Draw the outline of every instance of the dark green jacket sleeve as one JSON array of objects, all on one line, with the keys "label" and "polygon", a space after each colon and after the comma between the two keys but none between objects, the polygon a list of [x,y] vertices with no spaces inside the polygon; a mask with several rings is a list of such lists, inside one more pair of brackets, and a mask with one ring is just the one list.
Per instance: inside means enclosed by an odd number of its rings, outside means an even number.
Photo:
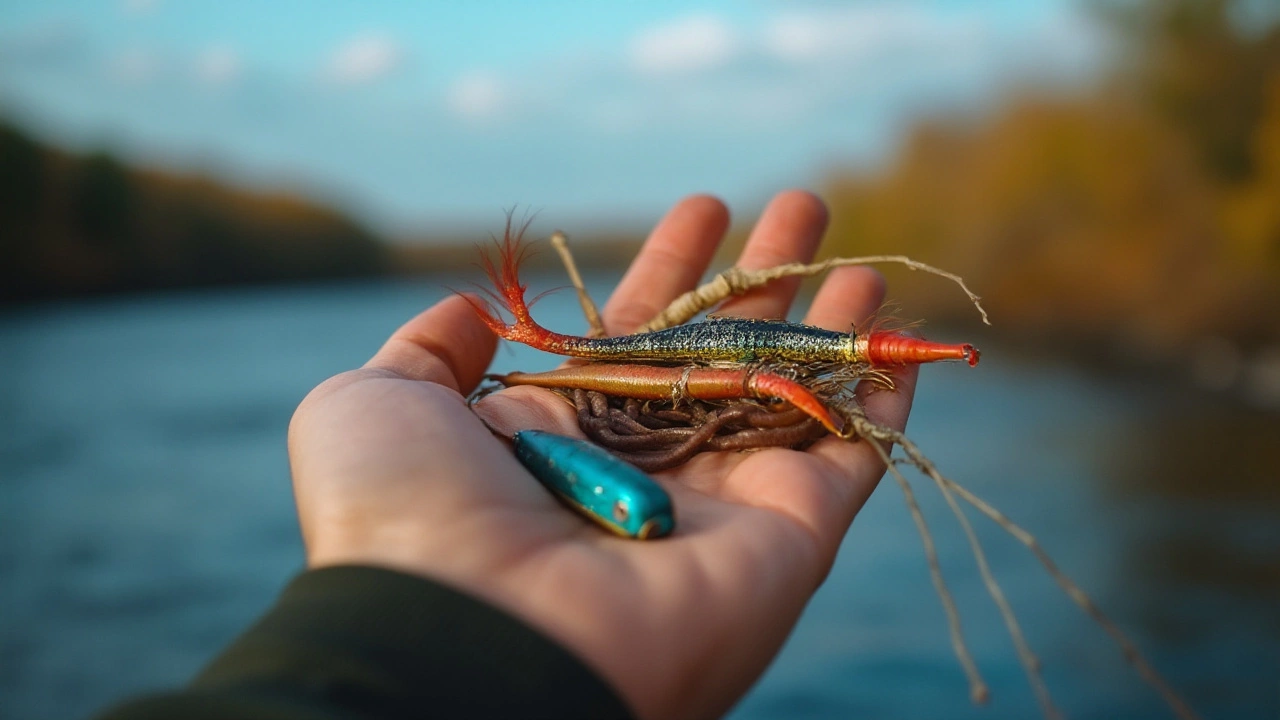
[{"label": "dark green jacket sleeve", "polygon": [[108,712],[101,720],[148,720],[162,718],[259,718],[264,720],[455,717],[552,718],[630,718],[629,712],[614,692],[570,653],[513,618],[489,606],[436,583],[384,569],[350,566],[315,570],[300,575],[285,589],[275,606],[182,691],[133,700]]}]

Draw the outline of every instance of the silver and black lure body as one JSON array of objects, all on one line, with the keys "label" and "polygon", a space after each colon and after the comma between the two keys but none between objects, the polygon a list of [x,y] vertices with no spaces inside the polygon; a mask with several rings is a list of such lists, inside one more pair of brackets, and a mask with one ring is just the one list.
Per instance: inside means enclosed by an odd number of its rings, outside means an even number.
[{"label": "silver and black lure body", "polygon": [[760,361],[848,363],[859,360],[854,335],[781,320],[763,320],[744,318],[709,318],[704,322],[681,325],[657,331],[610,337],[560,339],[557,352],[600,360],[678,363],[699,362],[727,362],[742,363]]},{"label": "silver and black lure body", "polygon": [[574,509],[616,534],[633,539],[654,539],[670,534],[675,526],[673,506],[669,495],[653,479],[635,467],[587,441],[536,430],[516,432],[513,438],[515,456],[536,478]]}]

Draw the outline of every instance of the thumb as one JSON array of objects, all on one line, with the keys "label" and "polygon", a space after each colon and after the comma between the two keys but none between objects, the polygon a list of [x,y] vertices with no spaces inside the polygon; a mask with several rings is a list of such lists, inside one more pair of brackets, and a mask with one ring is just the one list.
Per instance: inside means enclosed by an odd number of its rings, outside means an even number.
[{"label": "thumb", "polygon": [[465,297],[458,295],[451,295],[420,314],[396,330],[365,367],[387,370],[406,379],[433,382],[465,394],[477,385],[492,359],[496,348],[497,339],[492,332],[480,319]]}]

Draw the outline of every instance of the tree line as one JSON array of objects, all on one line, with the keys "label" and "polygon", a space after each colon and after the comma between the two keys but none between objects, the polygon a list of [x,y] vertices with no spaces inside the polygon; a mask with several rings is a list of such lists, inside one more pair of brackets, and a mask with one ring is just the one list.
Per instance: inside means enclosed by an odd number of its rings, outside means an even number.
[{"label": "tree line", "polygon": [[13,126],[0,124],[0,301],[16,301],[85,294],[231,284],[341,278],[377,274],[386,270],[385,249],[375,236],[339,212],[285,193],[257,193],[235,189],[205,178],[128,167],[108,153],[73,155],[43,145]]}]

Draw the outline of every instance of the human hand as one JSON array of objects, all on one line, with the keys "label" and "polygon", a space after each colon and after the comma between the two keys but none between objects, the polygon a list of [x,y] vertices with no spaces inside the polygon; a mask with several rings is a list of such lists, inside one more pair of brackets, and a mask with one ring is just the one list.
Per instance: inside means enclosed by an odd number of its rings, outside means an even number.
[{"label": "human hand", "polygon": [[[842,537],[885,470],[877,452],[865,443],[826,437],[803,452],[777,448],[748,453],[706,453],[654,477],[670,492],[676,508],[677,530],[667,539],[642,543],[609,535],[566,509],[533,478],[479,418],[509,437],[517,430],[535,428],[581,437],[572,408],[550,391],[529,387],[509,388],[468,409],[464,396],[480,382],[497,342],[463,297],[449,297],[401,327],[365,367],[334,377],[313,391],[294,414],[289,440],[294,485],[309,567],[360,563],[388,567],[440,581],[502,608],[565,645],[610,682],[641,718],[707,717],[721,714],[737,701],[771,661],[834,561]],[[656,228],[603,310],[609,334],[629,333],[699,281],[728,225],[727,209],[714,198],[694,195],[678,204]],[[811,259],[826,227],[826,209],[814,195],[793,191],[777,195],[756,224],[738,266],[756,268]],[[885,291],[881,277],[865,267],[845,267],[829,273],[804,322],[841,331],[864,321],[879,307]],[[913,368],[895,373],[896,392],[858,392],[872,420],[900,429],[905,425],[916,378]],[[791,279],[731,302],[721,312],[754,317],[783,317],[799,285]]]}]

